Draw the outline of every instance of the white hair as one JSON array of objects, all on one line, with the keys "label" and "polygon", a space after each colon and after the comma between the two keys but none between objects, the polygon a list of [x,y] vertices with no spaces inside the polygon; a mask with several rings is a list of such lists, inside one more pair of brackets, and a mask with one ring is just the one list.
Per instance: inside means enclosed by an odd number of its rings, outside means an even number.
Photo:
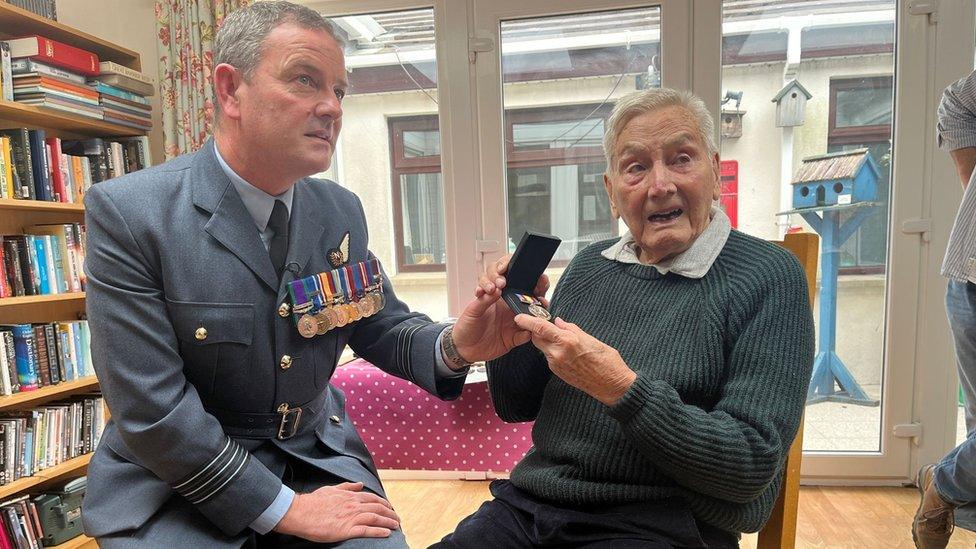
[{"label": "white hair", "polygon": [[685,108],[697,119],[700,139],[707,149],[710,157],[719,151],[714,136],[714,121],[705,104],[699,97],[690,92],[668,88],[655,88],[631,93],[618,100],[609,117],[603,139],[603,144],[607,165],[607,174],[613,171],[613,155],[618,137],[630,121],[636,117],[668,106],[679,106]]}]

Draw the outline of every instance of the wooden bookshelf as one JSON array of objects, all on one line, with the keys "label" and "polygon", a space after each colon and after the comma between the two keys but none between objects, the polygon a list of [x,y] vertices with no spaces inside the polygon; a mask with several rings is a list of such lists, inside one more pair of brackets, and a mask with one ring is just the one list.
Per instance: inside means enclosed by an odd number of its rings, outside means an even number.
[{"label": "wooden bookshelf", "polygon": [[84,215],[84,207],[83,203],[66,203],[37,200],[0,199],[0,211],[20,211],[33,213],[38,212],[53,212]]},{"label": "wooden bookshelf", "polygon": [[[0,128],[4,129],[26,127],[32,129],[44,129],[49,137],[59,137],[69,139],[76,139],[88,137],[119,137],[145,135],[144,131],[103,121],[98,119],[70,113],[59,110],[0,100]],[[0,0],[0,6],[4,5]]]},{"label": "wooden bookshelf", "polygon": [[[0,39],[34,35],[39,35],[92,52],[103,61],[111,61],[138,71],[142,69],[139,53],[132,50],[55,21],[44,18],[0,0]],[[110,138],[146,135],[148,130],[135,129],[67,112],[0,100],[0,128],[20,128],[43,129],[47,136],[68,139],[83,139],[93,137]],[[85,292],[50,295],[0,298],[0,324],[44,323],[77,320],[85,313]],[[22,234],[30,225],[84,222],[85,210],[83,205],[38,201],[0,199],[0,234]],[[0,499],[7,499],[25,493],[37,493],[57,487],[67,481],[85,474],[91,455],[87,454],[0,487]],[[26,410],[69,397],[99,390],[98,381],[92,376],[31,391],[0,397],[0,410]],[[62,549],[73,549],[97,547],[96,541],[83,535],[57,546]]]},{"label": "wooden bookshelf", "polygon": [[45,548],[46,549],[95,549],[98,547],[97,543],[94,539],[84,535],[80,535],[70,540],[58,545]]},{"label": "wooden bookshelf", "polygon": [[5,499],[26,491],[40,491],[66,480],[84,475],[92,454],[86,454],[79,457],[71,459],[61,464],[37,472],[37,474],[29,477],[25,477],[0,487],[0,499]]},{"label": "wooden bookshelf", "polygon": [[7,411],[12,409],[27,408],[54,399],[61,399],[79,393],[83,393],[98,390],[98,382],[94,375],[75,380],[62,382],[58,384],[45,387],[32,391],[21,392],[6,396],[0,396],[0,411]]},{"label": "wooden bookshelf", "polygon": [[92,52],[102,61],[112,61],[136,70],[141,71],[140,55],[136,52],[50,19],[48,19],[0,0],[0,39],[19,37],[36,34]]},{"label": "wooden bookshelf", "polygon": [[37,323],[78,320],[85,311],[85,299],[86,295],[83,291],[72,293],[0,298],[0,324]]}]

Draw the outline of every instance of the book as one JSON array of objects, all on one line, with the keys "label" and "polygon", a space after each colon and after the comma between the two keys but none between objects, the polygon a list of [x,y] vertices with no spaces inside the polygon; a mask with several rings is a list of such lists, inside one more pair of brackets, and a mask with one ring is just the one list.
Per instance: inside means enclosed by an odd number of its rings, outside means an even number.
[{"label": "book", "polygon": [[154,84],[142,82],[120,74],[109,74],[98,77],[98,81],[113,87],[128,91],[143,96],[152,96],[156,93]]},{"label": "book", "polygon": [[45,146],[46,131],[42,129],[32,129],[28,131],[28,144],[30,151],[32,165],[34,188],[34,197],[38,200],[50,201],[52,194],[48,176],[49,170]]},{"label": "book", "polygon": [[36,344],[32,328],[29,324],[14,325],[12,330],[14,339],[17,368],[18,383],[21,391],[37,390],[38,386],[37,364],[38,362]]},{"label": "book", "polygon": [[[45,337],[43,325],[32,325],[37,352],[38,362],[37,361],[38,383],[39,388],[51,385],[51,381],[49,365],[50,361],[48,351],[47,339]],[[52,352],[57,349],[51,349]]]},{"label": "book", "polygon": [[25,295],[40,295],[40,283],[37,271],[37,262],[36,251],[26,235],[16,235],[12,237],[15,240],[19,253],[22,274],[25,291]]},{"label": "book", "polygon": [[0,245],[0,298],[11,297],[13,294],[7,271],[6,264],[4,257],[3,247]]},{"label": "book", "polygon": [[11,59],[9,44],[0,40],[0,92],[1,90],[0,99],[7,101],[13,101],[13,87]]},{"label": "book", "polygon": [[111,86],[97,80],[88,81],[101,95],[108,95],[146,105],[150,105],[150,101],[142,96],[122,89]]},{"label": "book", "polygon": [[[13,394],[13,393],[10,381],[8,360],[10,360],[7,350],[7,344],[6,340],[3,336],[5,332],[0,331],[0,391],[5,396]],[[2,471],[2,467],[0,467],[0,471]]]},{"label": "book", "polygon": [[16,198],[14,190],[15,184],[13,170],[13,161],[11,153],[10,137],[6,136],[0,136],[0,163],[3,163],[0,167],[0,184],[4,184],[4,198]]},{"label": "book", "polygon": [[3,339],[7,357],[5,377],[9,380],[11,393],[16,393],[20,391],[16,367],[16,361],[15,342],[11,330],[0,330],[0,339]]},{"label": "book", "polygon": [[98,92],[84,84],[78,84],[47,76],[39,75],[35,73],[28,73],[13,76],[13,88],[15,96],[23,89],[27,88],[40,87],[59,90],[83,98],[89,99],[97,103],[99,96]]},{"label": "book", "polygon": [[10,289],[13,296],[25,296],[26,292],[23,280],[22,270],[19,249],[15,240],[9,237],[5,237],[2,242],[3,248],[3,260],[7,278]]},{"label": "book", "polygon": [[53,137],[48,137],[45,141],[51,152],[50,157],[50,174],[52,189],[52,200],[58,202],[66,202],[65,181],[65,169],[62,165],[62,152],[59,138]]},{"label": "book", "polygon": [[41,99],[19,100],[18,102],[34,106],[49,108],[83,116],[96,119],[102,119],[103,117],[100,111],[93,111],[71,103],[64,99],[53,97],[48,97]]},{"label": "book", "polygon": [[53,325],[49,323],[43,326],[45,340],[49,350],[49,360],[48,367],[52,384],[60,383],[61,379],[60,368],[59,351],[57,347],[57,342]]},{"label": "book", "polygon": [[29,131],[25,128],[17,128],[19,129],[0,130],[0,134],[10,139],[12,163],[15,177],[14,192],[14,198],[34,199],[34,186],[33,165],[29,143]]},{"label": "book", "polygon": [[98,76],[100,72],[98,58],[94,53],[47,38],[35,35],[23,38],[8,40],[12,58],[21,58],[26,57],[78,72],[87,76]]},{"label": "book", "polygon": [[109,75],[116,74],[124,76],[134,80],[142,82],[146,84],[154,85],[154,81],[152,77],[130,68],[111,61],[103,61],[99,63],[101,75]]},{"label": "book", "polygon": [[11,70],[13,75],[34,73],[48,76],[68,82],[78,84],[85,85],[87,81],[85,76],[52,65],[39,62],[26,58],[16,59],[11,61]]},{"label": "book", "polygon": [[25,235],[31,248],[31,257],[32,267],[37,275],[37,280],[39,284],[39,290],[38,295],[47,295],[51,294],[50,281],[48,276],[47,267],[46,252],[43,247],[43,240],[37,238],[33,235]]}]

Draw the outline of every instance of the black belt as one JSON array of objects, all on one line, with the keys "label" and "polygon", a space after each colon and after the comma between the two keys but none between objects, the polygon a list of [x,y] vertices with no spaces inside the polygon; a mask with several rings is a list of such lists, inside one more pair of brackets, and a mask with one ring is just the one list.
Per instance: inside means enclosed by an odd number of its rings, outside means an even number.
[{"label": "black belt", "polygon": [[287,404],[282,404],[276,413],[250,413],[229,411],[213,408],[205,408],[207,412],[217,418],[221,424],[225,433],[231,436],[244,438],[263,439],[276,438],[282,440],[290,438],[299,432],[299,426],[310,426],[315,424],[314,418],[322,412],[328,396],[328,390],[324,390],[311,400],[299,406],[292,407]]}]

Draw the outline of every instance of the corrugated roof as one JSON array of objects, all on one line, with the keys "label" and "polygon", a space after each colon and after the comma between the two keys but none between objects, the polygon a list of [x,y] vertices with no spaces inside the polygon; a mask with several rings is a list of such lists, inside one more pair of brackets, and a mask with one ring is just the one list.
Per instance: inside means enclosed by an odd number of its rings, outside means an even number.
[{"label": "corrugated roof", "polygon": [[[640,8],[505,21],[501,34],[504,41],[516,41],[522,38],[535,40],[616,33],[631,31],[644,31],[658,27],[660,23],[660,10],[655,8]],[[351,50],[346,53],[354,56],[360,49],[366,53],[375,53],[389,49],[393,46],[401,50],[432,47],[435,33],[433,9],[422,9],[375,14],[355,17],[371,17],[380,30],[377,34],[370,33],[361,34],[355,29],[343,27]],[[723,23],[815,14],[820,15],[878,11],[894,11],[895,0],[723,0]]]},{"label": "corrugated roof", "polygon": [[842,179],[853,179],[867,157],[868,149],[864,148],[809,157],[803,160],[792,181],[793,185],[818,181]]}]

